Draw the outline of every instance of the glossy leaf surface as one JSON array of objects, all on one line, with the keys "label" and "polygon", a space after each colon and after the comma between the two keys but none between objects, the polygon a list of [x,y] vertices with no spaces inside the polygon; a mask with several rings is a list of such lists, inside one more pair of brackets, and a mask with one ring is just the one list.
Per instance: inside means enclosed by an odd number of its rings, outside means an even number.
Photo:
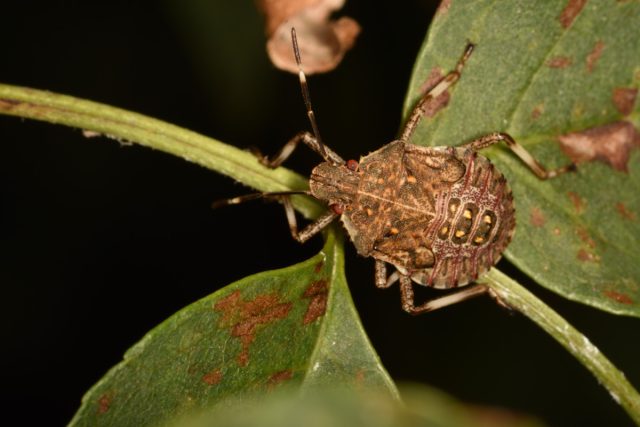
[{"label": "glossy leaf surface", "polygon": [[169,424],[213,408],[230,398],[269,393],[283,387],[300,391],[333,386],[380,391],[386,395],[397,396],[397,392],[364,333],[352,303],[343,274],[343,255],[341,245],[331,233],[322,252],[309,260],[291,267],[257,274],[239,281],[181,310],[150,332],[126,353],[123,361],[108,372],[85,396],[81,407],[70,425],[74,426],[97,425],[138,426]]}]

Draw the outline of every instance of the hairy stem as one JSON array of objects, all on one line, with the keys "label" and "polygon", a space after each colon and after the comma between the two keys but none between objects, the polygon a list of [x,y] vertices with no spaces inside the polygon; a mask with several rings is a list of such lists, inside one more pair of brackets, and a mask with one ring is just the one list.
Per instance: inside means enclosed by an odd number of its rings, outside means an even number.
[{"label": "hairy stem", "polygon": [[616,402],[621,405],[635,422],[640,425],[640,395],[619,370],[583,335],[558,314],[518,283],[494,267],[483,278],[503,303],[525,315],[548,333],[595,375],[599,382],[605,387]]},{"label": "hairy stem", "polygon": [[[76,127],[93,133],[84,132],[86,136],[93,136],[97,133],[113,139],[139,144],[175,155],[230,177],[244,184],[260,191],[271,192],[295,190],[304,190],[307,186],[307,180],[295,173],[284,168],[270,169],[260,164],[252,154],[216,140],[174,125],[136,113],[94,102],[40,90],[0,84],[0,113]],[[292,198],[294,205],[303,215],[310,218],[320,214],[320,206],[308,197],[296,196]]]}]

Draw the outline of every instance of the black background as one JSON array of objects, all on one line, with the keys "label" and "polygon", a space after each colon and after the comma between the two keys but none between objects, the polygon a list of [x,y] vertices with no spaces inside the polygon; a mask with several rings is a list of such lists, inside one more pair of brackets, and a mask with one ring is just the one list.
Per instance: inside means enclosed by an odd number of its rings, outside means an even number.
[{"label": "black background", "polygon": [[[281,206],[260,202],[212,211],[210,202],[251,191],[222,176],[163,153],[99,138],[86,140],[78,130],[4,116],[0,118],[0,224],[1,342],[1,419],[21,425],[63,425],[73,416],[83,393],[147,331],[179,309],[229,283],[253,273],[294,264],[314,255],[322,245],[319,237],[302,246],[291,240]],[[0,81],[64,93],[136,111],[206,134],[238,147],[257,146],[272,154],[294,133],[308,128],[296,77],[273,69],[266,56],[261,18],[250,1],[178,0],[153,2],[23,1],[1,6]],[[396,287],[382,292],[373,286],[373,261],[356,257],[353,248],[347,248],[347,275],[361,319],[381,359],[395,380],[426,382],[469,402],[501,406],[530,413],[554,425],[631,425],[631,421],[586,369],[541,330],[522,316],[510,314],[485,297],[413,319],[401,311]],[[357,19],[364,29],[354,49],[335,73],[309,78],[313,100],[324,139],[345,158],[356,158],[393,139],[399,126],[400,112],[413,62],[435,7],[430,1],[374,2],[350,1],[343,13]],[[638,320],[614,316],[564,300],[521,277],[521,281],[586,334],[636,385],[640,385]],[[306,174],[319,158],[302,148],[286,165]],[[512,268],[504,260],[499,266],[508,271]]]}]

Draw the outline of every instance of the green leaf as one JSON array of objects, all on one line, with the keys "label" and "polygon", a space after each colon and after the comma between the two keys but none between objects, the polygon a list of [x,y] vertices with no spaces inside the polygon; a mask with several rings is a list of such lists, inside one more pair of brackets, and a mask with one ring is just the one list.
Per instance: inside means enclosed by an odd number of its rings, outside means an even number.
[{"label": "green leaf", "polygon": [[458,145],[496,130],[509,133],[548,168],[555,168],[571,162],[561,148],[560,137],[572,133],[588,131],[573,137],[578,154],[585,160],[590,148],[607,150],[591,161],[579,163],[578,172],[542,182],[505,147],[492,147],[485,152],[506,176],[513,190],[516,205],[518,226],[514,240],[506,254],[509,260],[542,285],[566,297],[613,313],[640,316],[640,180],[640,156],[634,148],[640,122],[639,103],[635,101],[640,80],[640,5],[637,1],[614,2],[602,0],[525,1],[450,0],[443,3],[432,25],[415,67],[405,109],[405,116],[420,96],[420,88],[435,69],[445,73],[454,67],[468,40],[476,44],[476,49],[469,59],[459,82],[451,91],[449,104],[419,125],[412,143],[426,145]]},{"label": "green leaf", "polygon": [[228,427],[295,427],[311,425],[319,427],[335,427],[339,426],[362,427],[543,427],[542,423],[528,416],[497,407],[488,407],[475,404],[465,404],[438,390],[418,385],[402,386],[403,402],[398,402],[376,392],[352,393],[341,390],[323,390],[319,392],[302,396],[292,396],[288,394],[279,394],[236,402],[232,402],[226,407],[183,420],[170,427],[208,427],[220,425]]},{"label": "green leaf", "polygon": [[374,352],[363,330],[349,294],[344,275],[342,245],[331,230],[324,248],[316,257],[288,268],[256,274],[228,286],[178,312],[149,333],[126,353],[123,361],[112,369],[84,396],[82,405],[72,421],[71,426],[97,425],[140,426],[176,423],[181,419],[211,409],[227,399],[271,392],[285,386],[302,391],[331,385],[357,389],[376,390],[397,398],[397,391]]}]

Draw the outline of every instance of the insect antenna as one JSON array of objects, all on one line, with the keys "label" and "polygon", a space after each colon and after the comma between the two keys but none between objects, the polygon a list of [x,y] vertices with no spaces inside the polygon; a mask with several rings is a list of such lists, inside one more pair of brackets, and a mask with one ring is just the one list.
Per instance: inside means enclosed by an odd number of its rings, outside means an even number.
[{"label": "insect antenna", "polygon": [[285,196],[296,195],[310,195],[309,191],[284,191],[282,192],[267,192],[253,193],[240,196],[232,198],[219,200],[212,202],[211,207],[214,209],[216,209],[224,206],[233,205],[244,203],[252,200],[274,198]]},{"label": "insect antenna", "polygon": [[298,74],[303,98],[307,112],[307,115],[309,120],[322,157],[326,159],[327,155],[325,146],[321,138],[318,126],[311,102],[310,93],[305,74],[302,67],[302,62],[295,29],[293,26],[291,32],[292,42],[295,59],[298,67]]}]

